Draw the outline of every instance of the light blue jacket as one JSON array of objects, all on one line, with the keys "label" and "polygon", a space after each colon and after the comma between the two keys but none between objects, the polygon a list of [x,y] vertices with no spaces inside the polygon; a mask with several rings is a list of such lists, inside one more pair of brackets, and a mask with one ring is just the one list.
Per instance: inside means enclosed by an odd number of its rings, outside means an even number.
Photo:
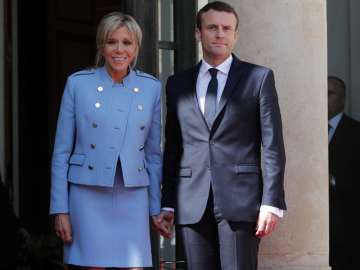
[{"label": "light blue jacket", "polygon": [[50,214],[68,213],[68,183],[113,187],[115,172],[118,159],[120,158],[125,187],[135,187],[148,186],[150,198],[150,216],[160,213],[160,194],[162,163],[162,157],[160,145],[161,135],[161,84],[157,79],[145,73],[133,70],[126,76],[121,84],[113,82],[106,69],[102,67],[97,69],[83,70],[68,77],[61,104],[58,121],[52,162]]}]

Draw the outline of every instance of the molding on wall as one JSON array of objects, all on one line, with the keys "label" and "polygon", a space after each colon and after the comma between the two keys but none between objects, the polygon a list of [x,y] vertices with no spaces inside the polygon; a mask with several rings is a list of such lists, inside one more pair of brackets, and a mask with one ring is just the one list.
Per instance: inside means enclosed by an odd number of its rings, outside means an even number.
[{"label": "molding on wall", "polygon": [[0,56],[0,170],[2,177],[3,182],[5,178],[5,111],[4,107],[5,93],[4,89],[5,85],[4,70],[5,66],[4,65],[5,61],[4,48],[5,44],[4,43],[4,1],[0,0]]}]

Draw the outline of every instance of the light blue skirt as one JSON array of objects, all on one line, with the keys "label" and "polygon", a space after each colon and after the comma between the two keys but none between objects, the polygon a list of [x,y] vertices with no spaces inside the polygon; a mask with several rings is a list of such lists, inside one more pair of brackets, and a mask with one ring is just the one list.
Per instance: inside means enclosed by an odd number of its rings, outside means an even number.
[{"label": "light blue skirt", "polygon": [[121,166],[118,163],[114,187],[110,188],[106,187],[89,186],[74,184],[70,184],[69,196],[70,214],[72,229],[73,243],[64,245],[64,263],[83,266],[127,268],[128,267],[148,267],[152,266],[152,261],[149,226],[149,212],[148,191],[147,187],[124,187],[121,170]]}]

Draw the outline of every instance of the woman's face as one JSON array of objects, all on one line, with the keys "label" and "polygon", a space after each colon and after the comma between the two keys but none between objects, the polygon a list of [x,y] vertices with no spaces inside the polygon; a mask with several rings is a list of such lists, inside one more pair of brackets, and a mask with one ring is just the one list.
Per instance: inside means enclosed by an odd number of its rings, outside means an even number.
[{"label": "woman's face", "polygon": [[105,64],[109,73],[114,80],[121,80],[127,75],[128,69],[131,63],[134,59],[137,54],[138,48],[134,37],[125,26],[124,26],[117,29],[110,34],[108,38],[105,42],[103,49],[102,54],[105,60]]}]

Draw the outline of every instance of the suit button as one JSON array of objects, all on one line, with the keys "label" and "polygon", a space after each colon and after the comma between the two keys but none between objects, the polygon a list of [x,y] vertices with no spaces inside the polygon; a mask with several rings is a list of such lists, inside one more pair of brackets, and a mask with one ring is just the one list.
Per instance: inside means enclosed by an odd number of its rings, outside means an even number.
[{"label": "suit button", "polygon": [[89,165],[88,168],[89,170],[93,170],[95,168],[91,165]]},{"label": "suit button", "polygon": [[94,144],[90,144],[90,147],[93,149],[97,148],[96,147],[96,145]]},{"label": "suit button", "polygon": [[92,127],[95,128],[99,127],[98,126],[96,123],[92,123]]},{"label": "suit button", "polygon": [[139,151],[142,151],[144,149],[144,145],[143,145],[139,147]]},{"label": "suit button", "polygon": [[143,169],[143,167],[139,167],[138,170],[140,173]]},{"label": "suit button", "polygon": [[209,144],[210,142],[210,145],[215,145],[215,141],[214,140],[210,140]]}]

